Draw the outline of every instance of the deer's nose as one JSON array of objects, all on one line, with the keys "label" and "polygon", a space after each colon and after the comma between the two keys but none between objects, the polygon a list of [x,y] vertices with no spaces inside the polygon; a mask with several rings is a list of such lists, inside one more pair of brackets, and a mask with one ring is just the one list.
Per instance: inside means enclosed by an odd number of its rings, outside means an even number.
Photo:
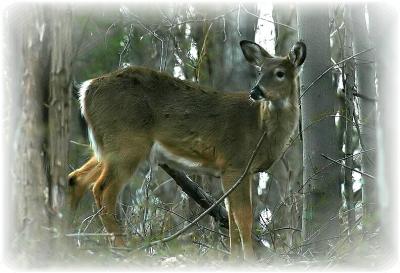
[{"label": "deer's nose", "polygon": [[262,92],[262,91],[258,85],[257,85],[251,90],[250,95],[250,97],[254,100],[260,100],[264,98],[265,98]]}]

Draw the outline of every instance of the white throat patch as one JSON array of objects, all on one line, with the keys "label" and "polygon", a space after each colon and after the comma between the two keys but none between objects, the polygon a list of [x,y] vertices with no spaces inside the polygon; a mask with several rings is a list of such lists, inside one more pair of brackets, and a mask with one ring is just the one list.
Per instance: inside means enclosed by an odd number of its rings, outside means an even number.
[{"label": "white throat patch", "polygon": [[274,101],[268,101],[268,107],[270,111],[273,111],[280,110],[288,108],[290,104],[289,102],[289,98],[286,98],[282,99]]}]

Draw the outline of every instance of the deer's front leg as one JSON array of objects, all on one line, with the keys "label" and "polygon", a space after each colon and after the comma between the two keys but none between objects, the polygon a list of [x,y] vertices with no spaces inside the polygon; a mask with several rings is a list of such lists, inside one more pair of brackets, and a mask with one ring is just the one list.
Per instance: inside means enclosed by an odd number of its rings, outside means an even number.
[{"label": "deer's front leg", "polygon": [[[252,230],[252,224],[253,220],[251,198],[251,186],[249,177],[245,177],[241,184],[229,195],[226,202],[229,215],[229,228],[231,252],[232,258],[242,257],[246,260],[252,260],[255,258],[253,250],[251,234]],[[226,174],[222,177],[224,189],[225,191],[229,190],[239,178],[241,174],[235,173],[237,174]]]}]

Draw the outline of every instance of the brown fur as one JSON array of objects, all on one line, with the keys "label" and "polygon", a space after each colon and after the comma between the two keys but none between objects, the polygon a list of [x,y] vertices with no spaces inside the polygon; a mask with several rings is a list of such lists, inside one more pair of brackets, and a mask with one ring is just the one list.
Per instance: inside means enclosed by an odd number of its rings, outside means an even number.
[{"label": "brown fur", "polygon": [[[256,157],[249,173],[267,170],[280,155],[298,121],[297,72],[305,57],[305,52],[293,52],[287,57],[272,57],[256,44],[249,42],[245,42],[241,45],[247,61],[261,68],[258,83],[266,100],[250,101],[248,92],[223,93],[143,67],[131,67],[122,69],[93,80],[86,91],[84,103],[84,115],[92,131],[100,152],[100,163],[92,158],[80,169],[70,174],[70,178],[78,182],[80,188],[87,188],[89,184],[93,184],[93,193],[98,207],[102,209],[102,221],[108,232],[117,234],[122,233],[115,219],[117,196],[141,160],[148,158],[152,146],[156,142],[176,158],[182,158],[196,163],[188,169],[210,170],[221,175],[225,190],[229,189],[241,175],[262,133],[266,130],[267,136]],[[252,217],[250,179],[249,179],[228,197],[226,203],[229,213],[229,227],[231,250],[234,257],[241,256],[248,260],[254,256],[251,237]],[[277,80],[276,70],[282,70],[286,73],[284,80]],[[124,245],[123,240],[117,236],[116,245]]]}]

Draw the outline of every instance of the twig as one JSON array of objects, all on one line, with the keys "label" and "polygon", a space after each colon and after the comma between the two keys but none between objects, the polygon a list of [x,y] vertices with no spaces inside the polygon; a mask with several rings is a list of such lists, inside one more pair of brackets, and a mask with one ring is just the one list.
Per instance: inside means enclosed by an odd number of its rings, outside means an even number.
[{"label": "twig", "polygon": [[213,251],[221,252],[221,253],[229,255],[231,253],[228,251],[224,250],[213,247],[198,241],[193,241],[191,242],[200,246],[205,247],[208,249],[215,250]]},{"label": "twig", "polygon": [[[190,220],[176,212],[167,208],[165,208],[161,206],[157,206],[155,207],[166,211],[177,216],[182,219],[188,222],[190,222]],[[198,224],[197,225],[198,227],[208,231],[212,232],[224,237],[229,237],[229,235],[216,231],[202,225]]]},{"label": "twig", "polygon": [[[84,223],[88,220],[89,220],[89,222],[84,229],[83,233],[84,232],[85,232],[92,222],[94,218],[98,215],[103,211],[104,207],[100,208],[95,214],[89,216],[82,221],[78,230],[78,233],[81,233],[81,229],[82,229]],[[81,244],[78,236],[78,242],[77,240],[79,247]]]},{"label": "twig", "polygon": [[223,42],[226,42],[227,38],[226,29],[226,21],[225,17],[222,17],[223,21],[223,29],[224,37]]},{"label": "twig", "polygon": [[246,176],[262,143],[265,138],[267,131],[264,131],[257,144],[251,156],[243,173],[242,174],[233,186],[224,194],[210,207],[201,214],[191,223],[179,231],[172,235],[163,239],[150,242],[139,248],[140,249],[147,248],[161,243],[165,243],[172,240],[176,238],[180,235],[185,232],[197,223],[215,207],[219,204],[233,191],[239,186]]},{"label": "twig", "polygon": [[280,227],[282,228],[277,228],[272,231],[276,232],[274,231],[286,230],[290,230],[300,232],[303,230],[291,227]]},{"label": "twig", "polygon": [[205,18],[201,19],[193,19],[184,21],[166,26],[169,29],[180,25],[194,23],[198,23],[213,22],[218,20],[222,18],[223,19],[225,20],[226,15],[227,15],[234,12],[238,10],[240,8],[234,8],[223,14],[222,14],[210,19]]},{"label": "twig", "polygon": [[90,145],[89,144],[85,144],[81,143],[71,140],[70,139],[70,143],[80,146],[86,147],[90,147]]},{"label": "twig", "polygon": [[70,237],[81,237],[88,236],[86,237],[93,236],[102,236],[106,237],[119,236],[125,236],[129,234],[125,233],[117,233],[119,234],[113,233],[71,233],[69,234],[65,234],[65,236]]},{"label": "twig", "polygon": [[273,21],[273,20],[266,19],[262,17],[260,17],[260,16],[249,11],[244,7],[246,6],[242,6],[243,10],[250,15],[251,15],[258,18],[260,20],[261,20],[271,23],[281,26],[285,27],[294,31],[297,31],[297,29],[285,24]]},{"label": "twig", "polygon": [[238,7],[237,18],[237,31],[239,36],[243,36],[242,35],[240,31],[240,15],[241,9],[241,5],[240,3]]},{"label": "twig", "polygon": [[208,37],[208,36],[213,25],[213,21],[209,26],[205,35],[201,50],[200,55],[199,53],[199,57],[196,67],[197,65],[196,70],[197,68],[196,74],[197,82],[201,81],[200,80],[200,70],[204,55],[205,55],[205,50]]},{"label": "twig", "polygon": [[156,30],[153,30],[148,27],[143,23],[141,21],[138,16],[132,13],[131,14],[132,16],[134,21],[136,21],[140,26],[151,34],[157,39],[160,41],[161,45],[161,49],[160,64],[159,70],[162,71],[162,66],[164,58],[164,41],[156,32]]},{"label": "twig", "polygon": [[299,101],[316,82],[318,81],[326,74],[331,70],[337,66],[347,61],[356,57],[357,56],[372,50],[375,48],[370,48],[365,50],[364,50],[346,58],[340,61],[333,65],[328,68],[322,73],[306,88],[304,90],[299,97]]},{"label": "twig", "polygon": [[72,55],[72,59],[71,57],[72,62],[75,62],[76,59],[80,50],[82,44],[85,36],[86,34],[88,24],[90,19],[91,19],[92,15],[91,13],[87,18],[84,24],[84,26],[81,33],[79,40]]},{"label": "twig", "polygon": [[321,156],[335,163],[351,170],[360,174],[368,177],[372,179],[375,179],[375,177],[369,174],[365,173],[361,171],[359,171],[344,164],[323,154],[321,154]]},{"label": "twig", "polygon": [[334,258],[333,255],[338,252],[343,245],[345,244],[346,240],[350,239],[353,232],[357,227],[357,226],[360,222],[362,220],[362,216],[357,219],[356,220],[354,224],[351,228],[347,228],[347,229],[343,231],[346,232],[347,230],[347,235],[333,247],[330,249],[326,256],[332,258]]},{"label": "twig", "polygon": [[[331,165],[335,163],[336,162],[332,162],[324,166],[317,171],[315,172],[309,177],[307,179],[302,185],[299,189],[298,192],[299,193],[304,188],[306,184],[308,184],[311,180],[313,178],[317,175],[319,174],[327,168],[331,166]],[[371,149],[364,150],[359,152],[359,153],[349,155],[345,157],[338,159],[341,160],[345,160],[349,158],[354,157],[358,155],[373,151],[375,151],[375,148],[371,148]]]},{"label": "twig", "polygon": [[[341,236],[341,235],[328,238],[324,238],[316,241],[311,241],[315,238],[325,229],[329,226],[331,222],[339,217],[339,214],[336,214],[330,218],[323,224],[320,225],[313,233],[309,235],[309,238],[303,240],[303,244],[295,246],[289,249],[286,254],[287,255],[295,249],[301,248],[301,247],[314,244],[320,242],[337,238],[341,238],[344,236]],[[351,209],[354,210],[354,209],[355,208]]]},{"label": "twig", "polygon": [[[355,106],[353,109],[353,118],[355,122],[355,127],[357,131],[357,133],[359,140],[360,145],[363,150],[367,150],[366,149],[365,142],[364,144],[362,133],[361,135],[360,124],[358,123],[359,119],[359,118],[355,110]],[[367,155],[365,155],[365,157],[368,161],[370,164],[375,165],[375,162]],[[362,125],[365,127],[365,124]],[[375,129],[377,128],[373,128],[371,129]]]},{"label": "twig", "polygon": [[[313,126],[325,119],[330,117],[334,118],[339,117],[343,117],[341,118],[348,119],[344,116],[335,114],[336,115],[330,114],[329,115],[325,115],[318,119],[314,121],[309,124],[304,128],[300,131],[294,136],[290,138],[290,141],[286,146],[278,160],[282,159],[283,157],[289,149],[297,140],[297,139],[301,137],[301,135]],[[353,124],[357,129],[359,132],[359,128],[356,117],[355,116],[354,121],[352,119],[351,121]],[[362,142],[361,144],[362,148],[365,150],[367,150],[363,144]],[[374,129],[375,128],[369,127],[372,129]]]},{"label": "twig", "polygon": [[107,37],[111,29],[115,27],[117,25],[113,22],[107,29],[105,34],[104,41],[106,48],[108,47],[108,43],[107,38],[109,37]]},{"label": "twig", "polygon": [[372,98],[365,95],[361,94],[357,92],[353,92],[353,96],[358,97],[363,99],[374,103],[378,101],[377,100],[376,98]]},{"label": "twig", "polygon": [[321,242],[322,242],[335,239],[340,239],[344,237],[339,235],[338,236],[334,236],[327,238],[322,239],[315,241],[310,242],[295,246],[288,250],[289,251],[285,254],[287,255],[292,251],[299,248],[303,248],[302,247],[314,244]]},{"label": "twig", "polygon": [[132,38],[133,26],[131,23],[130,28],[127,37],[127,41],[124,41],[124,46],[122,50],[119,54],[119,67],[122,67],[122,61],[123,57],[127,51],[131,44]]},{"label": "twig", "polygon": [[[305,185],[309,183],[313,177],[314,177],[324,170],[336,162],[331,162],[309,177],[307,179],[299,188],[297,191],[298,192],[294,192],[285,198],[279,205],[275,206],[275,209],[277,206],[281,207],[288,199],[292,198],[293,195],[297,193],[302,193],[300,192],[305,186]],[[340,159],[341,160],[345,160],[352,157],[375,150],[376,149],[372,148],[367,150],[361,151],[355,154],[349,155],[345,157]],[[271,218],[273,218],[276,212],[274,208]],[[296,203],[300,201],[295,202]]]},{"label": "twig", "polygon": [[104,207],[102,207],[96,212],[95,213],[95,214],[89,216],[83,220],[81,224],[79,230],[79,234],[80,232],[80,231],[83,225],[86,221],[90,219],[89,223],[87,225],[84,229],[84,233],[92,222],[93,220],[93,219],[103,211]]}]

